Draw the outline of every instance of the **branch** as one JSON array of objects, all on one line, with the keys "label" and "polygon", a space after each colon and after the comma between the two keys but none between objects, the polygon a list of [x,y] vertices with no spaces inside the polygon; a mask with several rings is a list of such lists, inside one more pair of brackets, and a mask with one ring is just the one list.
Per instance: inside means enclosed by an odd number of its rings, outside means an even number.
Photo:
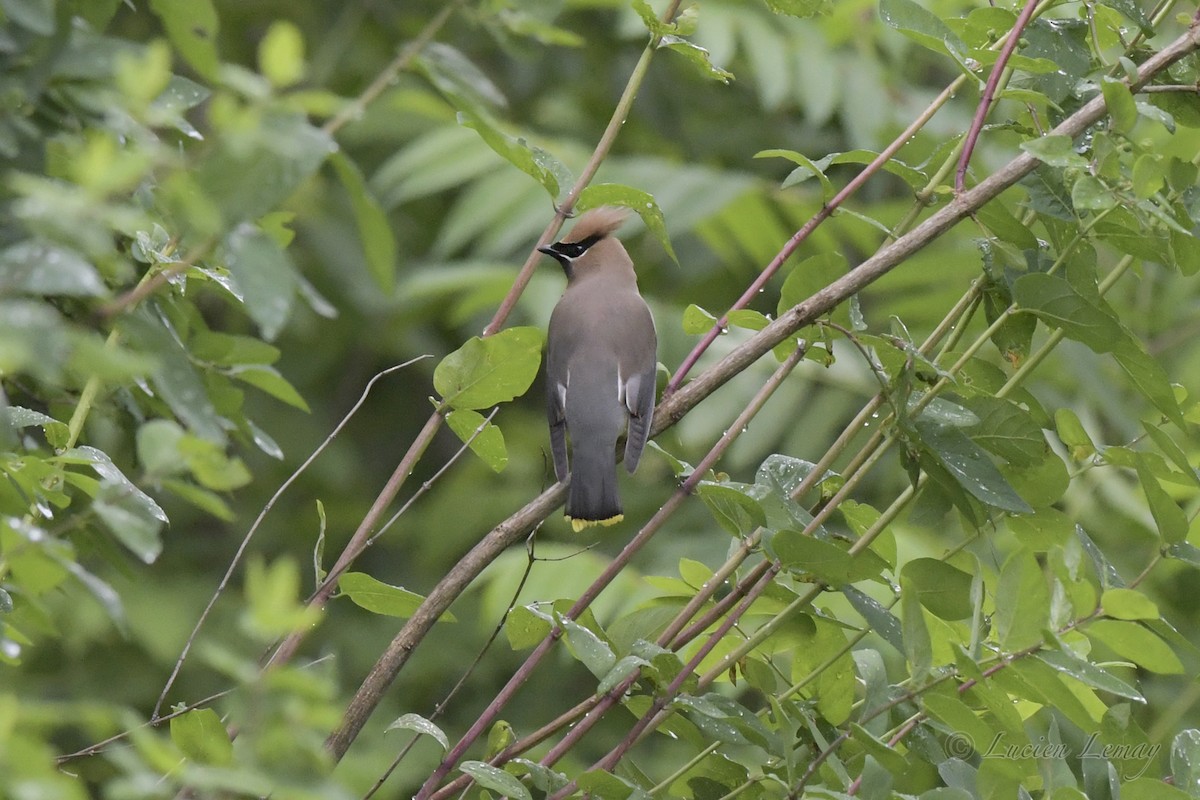
[{"label": "branch", "polygon": [[[958,196],[904,236],[887,245],[851,271],[777,318],[688,384],[664,399],[656,410],[652,437],[671,427],[710,394],[784,340],[893,269],[1032,171],[1039,162],[1024,152],[989,177]],[[330,736],[327,746],[337,759],[344,754],[384,692],[398,674],[419,642],[449,605],[497,555],[527,533],[561,503],[566,486],[555,483],[490,532],[445,575],[389,645],[348,706],[342,726]],[[1194,24],[1188,31],[1143,63],[1131,88],[1138,89],[1154,75],[1197,48],[1200,37]],[[1050,132],[1057,135],[1077,136],[1105,114],[1104,96],[1098,95]],[[627,548],[639,546],[660,515],[672,512],[674,495]],[[609,569],[622,569],[625,563],[620,555]],[[592,597],[586,595],[579,602],[590,602]]]}]

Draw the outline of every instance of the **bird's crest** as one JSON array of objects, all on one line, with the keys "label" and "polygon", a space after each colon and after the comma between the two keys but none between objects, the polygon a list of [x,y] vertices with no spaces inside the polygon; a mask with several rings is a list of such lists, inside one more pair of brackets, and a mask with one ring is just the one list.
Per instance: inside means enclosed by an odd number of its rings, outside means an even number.
[{"label": "bird's crest", "polygon": [[573,228],[568,236],[563,239],[564,242],[580,242],[587,239],[598,240],[611,234],[624,222],[628,215],[626,209],[610,206],[604,206],[589,211],[582,215]]}]

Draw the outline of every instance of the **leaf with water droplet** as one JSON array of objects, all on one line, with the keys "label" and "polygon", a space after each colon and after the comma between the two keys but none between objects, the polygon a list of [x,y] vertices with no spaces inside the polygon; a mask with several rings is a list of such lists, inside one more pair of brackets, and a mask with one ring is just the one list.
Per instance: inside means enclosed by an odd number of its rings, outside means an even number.
[{"label": "leaf with water droplet", "polygon": [[935,459],[954,479],[968,493],[985,504],[1016,513],[1029,513],[1033,510],[1016,492],[981,448],[959,429],[939,424],[920,417],[914,424],[922,449]]}]

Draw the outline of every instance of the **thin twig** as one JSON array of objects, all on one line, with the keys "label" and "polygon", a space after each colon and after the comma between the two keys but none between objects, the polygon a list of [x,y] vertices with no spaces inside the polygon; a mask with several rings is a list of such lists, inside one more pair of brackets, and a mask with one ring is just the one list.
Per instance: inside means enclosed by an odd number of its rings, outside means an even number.
[{"label": "thin twig", "polygon": [[449,0],[442,8],[423,28],[416,37],[400,50],[397,55],[356,98],[345,106],[322,126],[322,131],[332,136],[348,123],[361,117],[367,106],[381,95],[389,86],[393,85],[398,75],[409,67],[411,63],[430,42],[437,33],[445,24],[454,11],[462,5],[463,0]]},{"label": "thin twig", "polygon": [[332,442],[340,433],[365,402],[375,383],[384,377],[431,356],[422,355],[398,365],[393,366],[379,372],[369,380],[357,401],[328,436],[276,491],[266,503],[244,537],[233,557],[224,575],[190,633],[166,683],[154,707],[151,718],[155,722],[160,721],[158,716],[166,697],[178,676],[195,640],[217,601],[227,587],[251,540],[266,516],[282,495]]}]

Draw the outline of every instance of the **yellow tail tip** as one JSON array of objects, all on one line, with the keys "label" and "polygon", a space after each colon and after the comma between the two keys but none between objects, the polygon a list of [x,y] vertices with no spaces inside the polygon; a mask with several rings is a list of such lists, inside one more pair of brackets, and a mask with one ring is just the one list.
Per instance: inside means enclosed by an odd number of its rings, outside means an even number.
[{"label": "yellow tail tip", "polygon": [[578,533],[589,527],[598,525],[607,527],[621,522],[624,517],[622,513],[609,518],[600,520],[589,520],[564,516],[564,517],[571,525],[574,532]]}]

